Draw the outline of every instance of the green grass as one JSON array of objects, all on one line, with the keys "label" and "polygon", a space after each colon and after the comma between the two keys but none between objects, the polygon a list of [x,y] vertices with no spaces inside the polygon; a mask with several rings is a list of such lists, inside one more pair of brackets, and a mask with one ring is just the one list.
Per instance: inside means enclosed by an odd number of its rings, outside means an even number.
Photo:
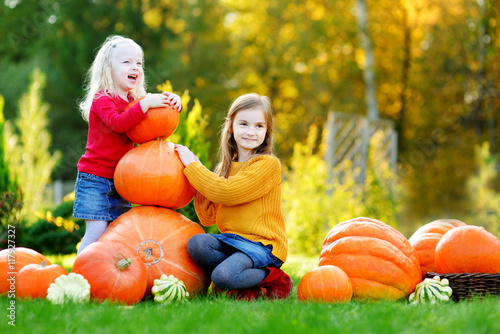
[{"label": "green grass", "polygon": [[[91,303],[84,305],[71,304],[62,306],[53,305],[43,300],[16,302],[16,331],[20,333],[108,333],[112,334],[137,333],[312,333],[500,333],[500,301],[494,298],[471,302],[451,303],[443,305],[410,305],[405,302],[394,302],[331,304],[301,303],[294,297],[287,301],[276,301],[239,302],[226,299],[205,297],[178,304],[155,304],[151,302],[142,302],[131,308],[124,308],[116,305]],[[4,315],[0,324],[0,332],[5,333],[9,331],[8,319]],[[4,297],[2,301],[3,306],[9,301]]]},{"label": "green grass", "polygon": [[353,302],[342,304],[329,304],[303,303],[297,300],[296,287],[301,276],[316,265],[316,259],[292,258],[284,269],[292,275],[296,286],[291,298],[285,301],[265,301],[245,302],[210,296],[197,297],[185,303],[157,304],[151,301],[141,302],[132,307],[124,307],[107,303],[69,304],[63,306],[53,305],[44,300],[24,301],[16,301],[16,325],[15,329],[8,325],[7,309],[10,299],[4,296],[0,298],[1,302],[0,333],[97,333],[101,334],[152,333],[268,333],[279,334],[302,333],[494,333],[500,333],[500,298],[490,298],[457,303],[451,302],[439,305],[410,305],[407,301],[391,302]]}]

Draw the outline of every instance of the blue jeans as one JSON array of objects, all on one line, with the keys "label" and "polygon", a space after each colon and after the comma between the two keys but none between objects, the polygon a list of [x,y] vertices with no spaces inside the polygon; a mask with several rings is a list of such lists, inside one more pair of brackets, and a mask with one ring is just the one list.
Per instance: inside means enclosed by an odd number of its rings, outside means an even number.
[{"label": "blue jeans", "polygon": [[191,237],[188,243],[187,249],[190,255],[193,259],[211,278],[214,284],[220,289],[229,290],[248,288],[258,286],[265,278],[269,272],[265,267],[281,267],[282,262],[271,253],[273,246],[265,246],[261,243],[252,241],[237,235],[224,233],[225,234],[198,234]]},{"label": "blue jeans", "polygon": [[213,237],[224,243],[249,256],[252,260],[255,268],[262,268],[271,266],[274,267],[282,267],[283,262],[277,258],[272,254],[272,246],[270,245],[264,246],[262,243],[253,241],[250,240],[235,234],[227,233],[220,234],[212,234]]},{"label": "blue jeans", "polygon": [[131,209],[131,203],[123,199],[116,191],[113,180],[101,177],[91,174],[79,171],[77,177],[75,184],[75,200],[73,210],[73,218],[89,220],[93,220],[112,221],[122,214]]}]

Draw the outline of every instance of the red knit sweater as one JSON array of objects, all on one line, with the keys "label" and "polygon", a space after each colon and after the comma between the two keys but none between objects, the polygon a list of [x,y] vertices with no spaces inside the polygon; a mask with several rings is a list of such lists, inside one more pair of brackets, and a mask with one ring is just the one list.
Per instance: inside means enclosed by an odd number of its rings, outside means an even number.
[{"label": "red knit sweater", "polygon": [[87,143],[85,152],[78,162],[77,167],[80,172],[84,172],[107,178],[113,178],[115,168],[119,161],[127,152],[133,148],[133,143],[124,133],[146,117],[141,108],[140,103],[134,105],[125,112],[125,107],[134,100],[129,95],[129,101],[124,100],[118,96],[101,95],[92,104],[89,116],[89,123]]}]

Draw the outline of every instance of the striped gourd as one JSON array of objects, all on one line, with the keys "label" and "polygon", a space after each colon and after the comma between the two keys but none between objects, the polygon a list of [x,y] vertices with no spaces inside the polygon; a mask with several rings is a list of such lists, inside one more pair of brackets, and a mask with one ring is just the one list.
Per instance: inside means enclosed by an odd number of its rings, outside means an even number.
[{"label": "striped gourd", "polygon": [[184,283],[179,279],[172,275],[167,276],[166,274],[162,274],[161,279],[154,279],[154,285],[152,288],[152,293],[156,302],[163,302],[186,301],[190,294],[186,291],[186,287]]},{"label": "striped gourd", "polygon": [[429,303],[433,304],[437,302],[447,302],[452,294],[452,290],[449,286],[449,282],[446,278],[441,280],[439,276],[435,276],[434,278],[427,278],[416,286],[415,292],[409,296],[409,300],[412,304],[419,303]]}]

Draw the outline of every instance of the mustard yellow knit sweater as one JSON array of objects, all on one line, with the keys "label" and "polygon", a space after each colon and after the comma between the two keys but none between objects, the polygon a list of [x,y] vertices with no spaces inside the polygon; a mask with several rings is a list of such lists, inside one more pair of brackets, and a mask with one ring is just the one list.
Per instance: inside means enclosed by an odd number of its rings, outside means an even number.
[{"label": "mustard yellow knit sweater", "polygon": [[198,162],[192,162],[184,169],[184,173],[197,192],[195,199],[195,208],[201,223],[205,226],[216,224],[221,233],[233,233],[253,241],[260,242],[265,245],[273,245],[272,254],[285,263],[287,257],[288,245],[283,214],[281,208],[281,164],[276,157],[269,155],[262,155],[251,159],[243,163],[233,162],[228,178],[220,177]]}]

